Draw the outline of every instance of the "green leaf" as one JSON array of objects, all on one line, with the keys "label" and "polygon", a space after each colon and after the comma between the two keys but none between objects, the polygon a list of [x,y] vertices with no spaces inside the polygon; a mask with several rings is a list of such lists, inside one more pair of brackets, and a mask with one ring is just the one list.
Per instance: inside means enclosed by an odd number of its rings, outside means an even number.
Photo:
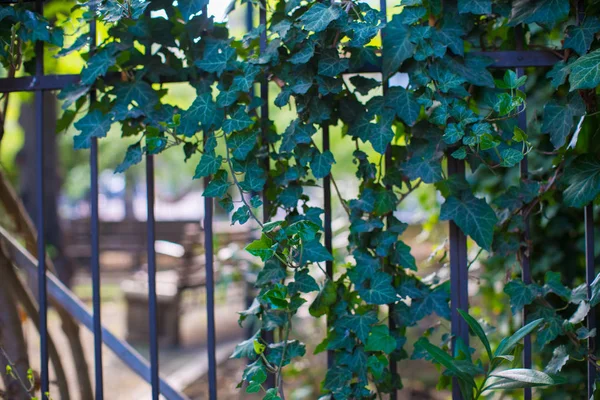
[{"label": "green leaf", "polygon": [[[266,261],[263,269],[259,273],[256,280],[255,285],[258,287],[276,283],[286,278],[287,274],[285,269],[279,260],[271,258]],[[285,289],[285,286],[282,288]]]},{"label": "green leaf", "polygon": [[247,113],[243,107],[239,107],[230,117],[223,122],[223,131],[228,134],[236,131],[240,131],[251,126],[254,122]]},{"label": "green leaf", "polygon": [[570,73],[569,79],[570,87],[570,91],[573,91],[577,89],[593,89],[600,84],[600,48],[583,56],[582,56],[568,66]]},{"label": "green leaf", "polygon": [[223,197],[226,193],[230,185],[228,181],[228,174],[226,170],[222,170],[217,171],[207,186],[203,194],[204,197]]},{"label": "green leaf", "polygon": [[228,147],[231,152],[234,159],[241,160],[245,160],[249,154],[255,146],[257,142],[258,131],[252,131],[248,132],[237,132],[232,134],[227,137],[227,141]]},{"label": "green leaf", "polygon": [[315,262],[333,261],[333,257],[331,255],[324,246],[320,243],[318,239],[316,239],[302,244],[302,264],[306,263]]},{"label": "green leaf", "polygon": [[463,192],[460,197],[454,196],[449,196],[441,207],[440,220],[453,220],[465,234],[469,235],[480,246],[484,249],[489,251],[491,248],[494,228],[497,222],[497,218],[495,213],[485,200],[477,198],[468,192]]},{"label": "green leaf", "polygon": [[74,127],[82,133],[74,136],[74,149],[86,149],[91,147],[91,138],[95,137],[100,138],[105,137],[110,129],[112,123],[109,115],[105,114],[98,110],[94,110],[89,112],[82,118],[74,124]]},{"label": "green leaf", "polygon": [[485,332],[479,323],[471,316],[466,312],[462,310],[458,309],[458,312],[463,318],[467,323],[473,332],[480,340],[484,346],[487,352],[490,362],[494,358],[489,341],[486,336]]},{"label": "green leaf", "polygon": [[563,192],[564,203],[569,207],[581,208],[594,200],[600,193],[600,161],[596,156],[589,154],[578,156],[569,166],[565,167],[564,175],[562,179],[568,185]]},{"label": "green leaf", "polygon": [[341,17],[344,13],[342,9],[337,5],[332,5],[328,7],[321,3],[316,3],[298,19],[306,31],[320,32],[326,29],[330,23]]},{"label": "green leaf", "polygon": [[340,58],[338,53],[336,49],[324,52],[320,55],[318,63],[318,74],[329,77],[334,77],[340,74],[345,71],[349,68],[349,60],[346,58]]},{"label": "green leaf", "polygon": [[246,340],[236,345],[233,353],[229,358],[247,358],[252,361],[257,358],[257,353],[255,350],[255,342],[260,340],[260,335],[261,331],[259,329],[253,336]]},{"label": "green leaf", "polygon": [[371,333],[371,326],[378,322],[377,314],[373,311],[369,311],[363,314],[356,314],[346,315],[340,318],[338,323],[341,328],[347,329],[355,333],[357,337],[362,341],[360,342],[366,343],[370,331]]},{"label": "green leaf", "polygon": [[394,251],[391,259],[393,263],[398,265],[412,270],[417,271],[416,261],[410,252],[412,248],[401,241],[397,241],[394,246]]},{"label": "green leaf", "polygon": [[340,387],[344,387],[351,378],[352,380],[352,373],[346,368],[337,366],[332,368],[328,369],[323,386],[325,389],[334,390],[339,390]]},{"label": "green leaf", "polygon": [[200,13],[204,7],[208,6],[209,0],[178,0],[178,7],[183,17],[186,22],[190,20],[194,15]]},{"label": "green leaf", "polygon": [[309,293],[315,291],[319,291],[319,287],[315,280],[309,273],[308,269],[297,269],[294,275],[294,281],[289,283],[290,293],[302,292],[303,293]]},{"label": "green leaf", "polygon": [[86,67],[81,71],[81,83],[84,85],[91,85],[100,77],[105,75],[109,68],[115,64],[116,60],[111,49],[102,49],[88,60]]},{"label": "green leaf", "polygon": [[262,234],[260,239],[254,241],[245,247],[246,251],[255,256],[260,257],[263,262],[264,262],[273,257],[277,248],[277,243],[273,243],[273,242],[269,237],[264,234]]},{"label": "green leaf", "polygon": [[137,164],[142,161],[142,156],[143,152],[139,143],[135,143],[137,144],[130,145],[127,150],[124,160],[115,168],[115,173],[122,173],[132,166]]},{"label": "green leaf", "polygon": [[470,13],[478,15],[487,15],[492,13],[492,5],[491,0],[458,0],[458,7],[459,13],[463,14],[466,13]]},{"label": "green leaf", "polygon": [[554,26],[555,24],[568,16],[570,8],[568,0],[539,0],[534,2],[522,1],[517,1],[512,3],[513,5],[509,23],[514,26],[523,23],[529,24],[536,23]]},{"label": "green leaf", "polygon": [[391,20],[382,31],[383,39],[383,47],[385,50],[383,53],[383,65],[384,79],[388,79],[392,75],[398,71],[404,61],[412,57],[416,47],[410,40],[410,36],[408,33],[408,26],[403,23],[402,13],[393,16]]},{"label": "green leaf", "polygon": [[366,131],[366,138],[372,145],[374,150],[380,154],[385,154],[387,148],[394,136],[394,133],[389,124],[382,122],[376,124],[370,123]]},{"label": "green leaf", "polygon": [[191,137],[199,131],[199,124],[202,124],[202,127],[207,128],[211,127],[216,122],[217,108],[216,104],[213,102],[211,93],[207,92],[196,97],[189,109],[183,112],[180,121],[180,128],[182,133],[189,137]]},{"label": "green leaf", "polygon": [[506,148],[500,152],[502,161],[500,165],[504,167],[511,167],[519,163],[523,159],[524,155],[521,150],[516,149],[512,148]]},{"label": "green leaf", "polygon": [[391,354],[395,350],[396,346],[396,340],[389,333],[389,328],[385,325],[378,325],[373,327],[369,336],[368,337],[365,348],[366,351],[382,351],[387,354]]},{"label": "green leaf", "polygon": [[455,361],[452,357],[442,350],[425,340],[421,340],[423,341],[419,341],[420,346],[437,362],[446,368],[451,371],[461,380],[471,385],[475,386],[475,384],[472,377],[462,371],[455,365]]},{"label": "green leaf", "polygon": [[328,176],[331,170],[331,167],[335,162],[333,155],[329,150],[324,151],[326,152],[321,153],[316,151],[313,156],[310,167],[315,178],[320,179]]},{"label": "green leaf", "polygon": [[564,41],[564,48],[570,48],[576,51],[581,56],[587,53],[594,39],[595,35],[600,29],[600,20],[596,17],[586,17],[581,25],[571,26],[568,28],[566,38]]},{"label": "green leaf", "polygon": [[215,73],[219,76],[224,72],[227,67],[229,60],[235,55],[235,49],[229,46],[229,43],[220,41],[212,40],[209,39],[206,43],[202,59],[196,60],[195,65],[204,71],[211,73]]},{"label": "green leaf", "polygon": [[535,298],[535,295],[531,288],[527,285],[521,280],[515,279],[507,283],[504,288],[504,292],[510,297],[510,301],[511,307],[513,314],[520,310],[525,306],[531,304]]},{"label": "green leaf", "polygon": [[518,330],[511,336],[502,340],[494,353],[494,356],[497,357],[504,355],[509,355],[515,346],[526,336],[533,332],[533,330],[539,326],[544,320],[540,318],[529,323]]},{"label": "green leaf", "polygon": [[369,304],[376,304],[380,305],[394,303],[399,300],[395,290],[391,283],[393,278],[389,274],[382,272],[376,272],[372,278],[358,287],[358,292],[362,299]]},{"label": "green leaf", "polygon": [[557,346],[553,351],[553,357],[547,365],[544,372],[548,374],[556,374],[560,372],[563,367],[569,359],[569,355],[567,349],[565,345]]},{"label": "green leaf", "polygon": [[553,385],[555,382],[550,376],[543,372],[530,369],[510,369],[493,373],[491,375],[492,377],[501,378],[501,379],[491,384],[487,387],[488,390],[497,389],[505,389],[509,388],[511,389],[531,387]]},{"label": "green leaf", "polygon": [[567,138],[573,130],[575,117],[582,116],[585,112],[585,104],[579,94],[569,96],[567,105],[561,105],[555,100],[550,100],[544,107],[543,121],[541,131],[550,134],[550,139],[556,150],[565,144]]},{"label": "green leaf", "polygon": [[136,81],[131,83],[122,83],[115,87],[116,103],[118,105],[122,105],[127,106],[134,102],[139,107],[143,109],[151,109],[158,101],[157,93],[148,83],[141,81]]},{"label": "green leaf", "polygon": [[397,116],[410,126],[414,125],[420,113],[421,107],[412,92],[398,86],[390,88],[385,98],[386,107],[390,107],[396,112]]},{"label": "green leaf", "polygon": [[205,151],[196,167],[195,172],[193,179],[198,179],[202,177],[206,177],[214,174],[218,171],[221,166],[223,161],[223,157],[219,155],[217,156],[213,151],[211,152]]}]

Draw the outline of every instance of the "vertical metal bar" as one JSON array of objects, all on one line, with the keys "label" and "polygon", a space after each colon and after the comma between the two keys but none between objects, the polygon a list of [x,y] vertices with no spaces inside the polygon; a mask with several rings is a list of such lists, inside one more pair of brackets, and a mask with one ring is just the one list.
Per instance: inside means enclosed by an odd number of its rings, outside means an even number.
[{"label": "vertical metal bar", "polygon": [[149,304],[150,354],[151,374],[152,400],[158,400],[159,396],[159,368],[158,339],[157,328],[158,322],[156,286],[156,265],[155,242],[155,227],[154,204],[155,189],[154,172],[154,160],[152,155],[147,155],[146,160],[147,213],[147,236],[148,292]]},{"label": "vertical metal bar", "polygon": [[[396,327],[395,321],[392,317],[394,309],[394,304],[389,304],[388,307],[388,325],[390,332],[394,331]],[[385,153],[384,168],[386,172],[390,170],[392,162],[391,146],[388,146]],[[387,21],[387,0],[380,0],[380,9],[385,21]],[[397,363],[390,357],[389,368],[393,378],[397,373]],[[389,84],[382,72],[382,84],[383,96],[385,97],[389,88]],[[397,391],[393,390],[390,394],[390,400],[397,400]],[[382,34],[382,57],[385,50],[383,46],[383,31]],[[387,190],[392,190],[391,185],[386,185]]]},{"label": "vertical metal bar", "polygon": [[[530,231],[529,220],[526,216],[524,223],[523,239],[525,242],[525,249],[522,248],[520,253],[522,268],[522,281],[527,284],[531,283],[530,255],[531,251],[530,244]],[[531,336],[527,335],[524,339],[523,360],[523,368],[531,368],[532,364],[532,349]],[[524,37],[522,24],[515,27],[515,37],[517,50],[523,50],[523,41]],[[519,128],[526,132],[527,128],[526,112],[524,106],[520,106],[517,122]],[[521,180],[528,180],[528,159],[526,154],[520,163],[520,174]],[[524,388],[524,400],[531,400],[532,396],[532,388]],[[525,75],[524,68],[517,68],[516,73],[519,77]],[[524,307],[523,314],[523,324],[526,324],[527,312]],[[521,87],[518,89],[524,92],[525,88]]]},{"label": "vertical metal bar", "polygon": [[[98,147],[97,138],[91,138],[90,159],[91,221],[91,248],[92,250],[91,263],[93,306],[94,359],[95,389],[95,400],[103,400],[103,373],[102,350],[102,329],[101,320],[100,273],[99,250],[99,234],[98,189]],[[96,47],[96,20],[90,21],[90,32],[91,42],[90,49],[93,53]],[[90,92],[90,105],[96,101],[96,92],[94,88]]]},{"label": "vertical metal bar", "polygon": [[[49,391],[48,348],[48,337],[47,314],[48,310],[47,297],[46,264],[45,241],[45,230],[44,199],[45,195],[44,172],[45,157],[44,156],[44,93],[41,89],[35,92],[36,134],[36,161],[37,177],[36,181],[37,191],[37,231],[38,235],[37,240],[38,272],[38,291],[40,334],[40,379],[41,399],[46,399]],[[42,41],[36,41],[35,48],[36,78],[41,78],[44,74],[44,45]],[[43,4],[42,0],[36,0],[35,6],[36,10],[39,14],[43,14]]]},{"label": "vertical metal bar", "polygon": [[[217,381],[215,321],[215,297],[214,290],[215,286],[214,277],[214,254],[213,231],[213,219],[214,201],[212,197],[204,197],[204,235],[205,257],[206,289],[207,330],[208,371],[209,391],[209,400],[217,400]],[[211,177],[205,177],[204,182],[205,188],[209,184]],[[209,13],[206,6],[203,9],[203,15]],[[206,141],[208,137],[205,132],[204,139]]]},{"label": "vertical metal bar", "polygon": [[[449,225],[450,255],[451,304],[451,331],[454,350],[456,341],[459,337],[467,346],[469,342],[469,336],[468,327],[465,320],[459,315],[458,310],[468,311],[468,279],[467,256],[467,243],[466,236],[454,222],[450,220]],[[448,160],[448,175],[458,177],[464,177],[465,173],[465,166],[464,161],[455,159],[449,155]],[[452,398],[456,400],[462,398],[457,379],[453,378],[452,393]]]},{"label": "vertical metal bar", "polygon": [[[591,299],[591,284],[595,278],[595,263],[594,228],[593,203],[589,203],[584,209],[585,229],[585,243],[586,275],[586,281],[588,289],[588,299]],[[594,385],[596,378],[596,369],[592,362],[588,362],[587,384],[588,398],[592,398],[594,390]],[[588,330],[596,329],[596,309],[594,306],[587,315],[587,326]],[[590,354],[595,352],[596,348],[597,339],[594,337],[588,339],[588,351]]]},{"label": "vertical metal bar", "polygon": [[[267,133],[269,117],[269,102],[268,79],[264,75],[261,80],[260,91],[260,95],[262,102],[260,117],[261,123],[261,133],[263,146],[265,146],[268,154],[268,146]],[[264,31],[261,33],[259,46],[261,54],[266,50],[267,44],[267,5],[266,0],[261,0],[259,7],[259,24],[265,27]],[[267,192],[266,188],[270,185],[270,181],[268,177],[262,194],[263,208],[263,222],[267,222],[270,218],[271,206],[267,196]],[[268,343],[274,342],[274,331],[265,331],[262,338]],[[276,387],[275,374],[269,374],[267,378],[267,387]],[[268,155],[264,160],[263,168],[267,171],[267,177],[270,166],[270,161]]]},{"label": "vertical metal bar", "polygon": [[[332,220],[331,197],[331,178],[329,174],[323,178],[324,212],[324,240],[326,249],[332,254]],[[323,152],[330,151],[330,127],[328,123],[322,126],[323,134]],[[328,277],[333,277],[333,261],[326,261],[326,272]],[[327,355],[327,364],[330,369],[333,365],[334,357],[334,353],[332,350],[328,350]]]}]

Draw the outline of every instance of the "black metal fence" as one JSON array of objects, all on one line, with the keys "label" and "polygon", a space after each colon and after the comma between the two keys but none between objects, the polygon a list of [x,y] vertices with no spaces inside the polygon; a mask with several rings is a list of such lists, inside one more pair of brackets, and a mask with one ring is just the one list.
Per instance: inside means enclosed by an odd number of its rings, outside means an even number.
[{"label": "black metal fence", "polygon": [[[157,317],[154,199],[154,157],[150,155],[146,159],[147,211],[148,286],[150,331],[150,362],[148,366],[141,360],[136,359],[127,364],[152,385],[152,400],[158,399],[160,394],[170,399],[186,399],[159,377]],[[113,343],[112,348],[120,346],[115,338],[102,328],[100,316],[101,299],[100,290],[98,187],[98,149],[97,138],[92,138],[90,153],[91,215],[91,266],[93,290],[93,323],[83,316],[83,321],[94,333],[95,398],[103,400],[102,343]],[[38,204],[43,204],[44,182],[44,152],[43,135],[54,132],[44,132],[43,95],[45,91],[59,90],[70,84],[78,82],[80,75],[44,75],[44,43],[38,42],[35,48],[35,76],[0,79],[0,92],[35,92],[37,154],[36,159]],[[460,338],[468,345],[469,337],[468,326],[458,313],[459,309],[468,310],[468,266],[466,237],[452,220],[449,225],[451,297],[451,333],[454,338]],[[206,258],[206,304],[207,318],[209,399],[217,399],[214,291],[213,198],[206,197],[204,201],[205,208],[204,225],[204,243]],[[516,69],[517,75],[522,76],[526,67],[551,67],[560,60],[554,52],[524,49],[522,26],[516,26],[516,48],[512,51],[494,51],[482,53],[495,61],[489,68],[504,69]],[[47,288],[48,282],[44,257],[39,257],[37,270],[39,303],[41,364],[40,371],[42,394],[49,391],[47,328]],[[584,209],[586,277],[588,288],[588,296],[591,296],[590,285],[595,277],[594,254],[593,205],[589,204]],[[324,240],[327,250],[332,251],[331,181],[327,176],[324,180]],[[465,162],[448,156],[448,174],[456,176],[465,176]],[[531,283],[530,250],[521,252],[522,268],[522,278],[525,283]],[[523,364],[525,368],[531,368],[532,360],[531,338],[527,336],[524,343]],[[595,381],[595,367],[588,364],[588,398],[592,395]],[[44,208],[40,206],[36,216],[38,232],[43,232],[45,219]],[[522,179],[529,179],[527,155],[520,163],[520,174]],[[261,84],[260,95],[264,103],[268,105],[268,83],[265,78]],[[254,8],[249,1],[246,20],[248,30],[252,29]],[[329,150],[329,126],[323,125],[323,150]],[[583,0],[577,0],[577,22],[582,22],[584,15]],[[523,131],[527,130],[526,113],[522,112],[518,117],[518,125]],[[267,19],[266,8],[259,7],[259,24],[266,26]],[[38,254],[45,254],[44,235],[38,235]],[[588,315],[588,330],[596,327],[594,312]],[[262,107],[260,116],[263,122],[269,121],[268,107]],[[260,37],[260,48],[263,52],[267,43],[266,29]],[[356,72],[380,72],[380,65],[375,65]],[[36,12],[43,13],[43,0],[35,0]],[[452,395],[453,399],[461,399],[459,388],[455,383]],[[96,27],[93,21],[89,27],[95,47]],[[269,201],[263,195],[265,219],[268,215]],[[531,399],[532,392],[530,387],[524,390],[524,400]],[[387,0],[380,0],[381,10],[387,11]],[[327,262],[327,271],[330,275],[333,270],[332,262]],[[588,344],[590,350],[596,348],[592,337]],[[77,306],[70,306],[76,312],[85,313]],[[528,243],[529,230],[527,226],[524,239]],[[95,94],[93,90],[90,96],[93,102]],[[390,369],[395,370],[396,366],[391,364]],[[395,392],[390,398],[397,399]],[[384,93],[388,89],[384,82]],[[329,355],[328,364],[332,361]]]}]

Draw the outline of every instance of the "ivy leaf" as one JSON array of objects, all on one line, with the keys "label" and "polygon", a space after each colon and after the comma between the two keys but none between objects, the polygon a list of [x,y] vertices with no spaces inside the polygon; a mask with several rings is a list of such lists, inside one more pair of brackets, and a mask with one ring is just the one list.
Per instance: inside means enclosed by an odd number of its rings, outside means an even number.
[{"label": "ivy leaf", "polygon": [[218,171],[221,166],[223,161],[223,157],[219,155],[217,156],[213,151],[211,152],[205,151],[196,167],[195,172],[193,179],[198,179],[202,177],[206,177],[214,174]]},{"label": "ivy leaf", "polygon": [[264,262],[273,257],[277,248],[277,243],[273,243],[273,240],[267,236],[263,234],[260,239],[254,241],[244,248],[251,254],[260,258]]},{"label": "ivy leaf", "polygon": [[333,50],[329,51],[325,51],[320,57],[318,63],[318,74],[329,77],[334,77],[340,74],[345,71],[349,68],[349,60],[346,58],[340,58],[337,50]]},{"label": "ivy leaf", "polygon": [[517,164],[522,160],[524,156],[522,151],[515,149],[511,148],[507,148],[502,150],[500,154],[502,160],[500,165],[504,167],[511,167]]},{"label": "ivy leaf", "polygon": [[372,123],[368,124],[366,135],[367,135],[366,139],[372,144],[374,150],[380,154],[385,154],[387,148],[394,136],[394,133],[389,124],[382,122],[377,123]]},{"label": "ivy leaf", "polygon": [[141,162],[142,158],[143,152],[139,143],[135,143],[137,144],[130,145],[127,150],[124,160],[115,168],[115,173],[123,173],[132,166],[137,164]]},{"label": "ivy leaf", "polygon": [[510,298],[511,309],[514,315],[525,306],[531,304],[535,298],[535,294],[533,293],[532,289],[521,280],[513,280],[505,284],[504,291]]},{"label": "ivy leaf", "polygon": [[181,116],[180,127],[181,132],[187,136],[190,137],[197,133],[199,129],[198,125],[202,124],[203,127],[207,128],[213,125],[216,119],[217,107],[213,101],[211,92],[207,92],[196,97],[196,98],[188,110],[184,111]]},{"label": "ivy leaf", "polygon": [[394,252],[391,259],[393,263],[412,270],[415,271],[417,270],[416,262],[415,259],[410,252],[412,248],[401,241],[397,241],[394,246]]},{"label": "ivy leaf", "polygon": [[193,16],[201,12],[204,7],[208,6],[209,0],[178,0],[178,7],[183,17],[186,22],[190,20]]},{"label": "ivy leaf", "polygon": [[228,174],[226,170],[222,170],[217,171],[207,186],[203,194],[204,197],[223,197],[227,191],[230,185],[228,181]]},{"label": "ivy leaf", "polygon": [[[260,287],[269,284],[273,284],[285,279],[287,275],[286,270],[282,265],[280,261],[276,259],[271,258],[265,262],[263,269],[258,274],[255,286]],[[285,289],[285,286],[282,288]]]},{"label": "ivy leaf", "polygon": [[86,66],[81,73],[81,83],[84,85],[90,85],[94,83],[98,77],[105,75],[109,68],[115,64],[116,60],[111,49],[103,49],[92,56],[88,61]]},{"label": "ivy leaf", "polygon": [[333,258],[326,248],[316,239],[315,240],[309,241],[303,244],[302,249],[302,263],[333,261]]},{"label": "ivy leaf", "polygon": [[314,42],[310,41],[310,42],[304,44],[304,45],[299,51],[292,55],[288,61],[293,64],[304,64],[309,62],[314,55],[315,51],[315,47]]},{"label": "ivy leaf", "polygon": [[540,0],[535,2],[523,1],[515,1],[511,10],[510,23],[513,26],[523,23],[529,24],[534,23],[545,24],[553,26],[559,21],[567,17],[569,13],[570,7],[568,0]]},{"label": "ivy leaf", "polygon": [[576,51],[578,54],[582,56],[587,53],[594,39],[595,35],[600,29],[600,20],[596,17],[586,17],[581,25],[575,26],[570,26],[567,31],[567,36],[564,42],[564,48],[570,48]]},{"label": "ivy leaf", "polygon": [[249,206],[243,205],[236,210],[232,216],[231,221],[231,225],[233,225],[237,222],[241,225],[245,224],[248,220],[250,217],[250,211],[248,207]]},{"label": "ivy leaf", "polygon": [[313,156],[310,167],[315,178],[320,179],[328,176],[331,170],[331,167],[335,162],[333,155],[329,150],[324,151],[326,152],[321,153],[316,151]]},{"label": "ivy leaf", "polygon": [[232,134],[227,138],[228,146],[231,151],[234,158],[238,160],[245,160],[248,156],[248,155],[256,145],[258,132],[256,131],[249,132],[237,132]]},{"label": "ivy leaf", "polygon": [[451,196],[447,198],[445,203],[441,207],[440,220],[453,220],[465,234],[469,235],[480,246],[484,249],[490,251],[492,242],[494,227],[497,222],[497,218],[495,213],[485,200],[477,198],[468,192],[464,192],[459,196]]},{"label": "ivy leaf", "polygon": [[382,272],[376,272],[371,279],[359,286],[358,289],[359,294],[363,300],[369,304],[375,304],[380,305],[394,303],[399,300],[394,288],[391,283],[393,278],[389,274]]},{"label": "ivy leaf", "polygon": [[235,349],[230,358],[247,358],[252,361],[257,358],[257,353],[255,350],[255,342],[260,341],[260,335],[261,331],[259,329],[253,336],[246,340],[236,345]]},{"label": "ivy leaf", "polygon": [[389,328],[385,325],[378,325],[373,327],[369,336],[368,337],[365,348],[366,351],[382,351],[387,354],[391,354],[395,350],[396,346],[396,340],[389,333]]},{"label": "ivy leaf", "polygon": [[377,314],[373,311],[369,311],[363,314],[353,314],[344,316],[339,319],[339,326],[345,329],[347,329],[355,333],[357,337],[362,341],[360,342],[366,343],[370,331],[371,333],[371,326],[378,322]]},{"label": "ivy leaf", "polygon": [[557,149],[563,146],[567,138],[570,134],[574,125],[574,117],[580,116],[585,113],[585,105],[579,93],[569,96],[568,105],[561,105],[555,100],[550,100],[544,107],[543,121],[541,131],[550,134],[550,139],[555,148]]},{"label": "ivy leaf", "polygon": [[323,388],[330,390],[339,390],[340,387],[344,387],[351,378],[352,380],[352,373],[346,368],[337,366],[327,370]]},{"label": "ivy leaf", "polygon": [[382,31],[383,39],[383,46],[386,50],[383,53],[383,68],[384,78],[387,79],[399,70],[404,61],[412,57],[416,47],[410,40],[410,36],[408,32],[408,26],[404,24],[401,12],[395,15]]},{"label": "ivy leaf", "polygon": [[415,98],[413,93],[399,86],[390,88],[385,98],[386,107],[390,107],[396,112],[397,116],[410,126],[414,125],[420,113],[421,106]]},{"label": "ivy leaf", "polygon": [[600,161],[596,156],[589,154],[578,156],[570,165],[565,168],[565,172],[562,180],[567,183],[567,187],[563,193],[565,205],[572,207],[580,208],[586,205],[595,199],[600,193]]},{"label": "ivy leaf", "polygon": [[578,89],[594,89],[600,82],[600,48],[594,51],[584,55],[569,65],[570,73],[569,79],[570,87],[570,91]]},{"label": "ivy leaf", "polygon": [[320,32],[326,29],[330,23],[341,17],[344,13],[342,9],[337,5],[332,5],[328,7],[321,3],[316,3],[298,19],[306,31]]},{"label": "ivy leaf", "polygon": [[254,122],[246,112],[243,107],[239,107],[231,116],[230,118],[225,120],[222,128],[224,132],[228,134],[236,131],[240,131],[251,126]]},{"label": "ivy leaf", "polygon": [[488,15],[492,13],[492,7],[491,0],[458,0],[458,9],[460,14],[471,13],[477,15]]},{"label": "ivy leaf", "polygon": [[569,359],[569,354],[567,353],[567,349],[565,345],[557,346],[553,351],[553,357],[547,365],[544,372],[548,374],[556,374],[561,371],[563,367]]},{"label": "ivy leaf", "polygon": [[296,292],[309,293],[315,291],[319,291],[319,287],[315,280],[309,273],[308,269],[297,269],[294,275],[294,281],[289,283],[289,289],[291,293],[298,293]]},{"label": "ivy leaf", "polygon": [[100,138],[105,137],[110,129],[111,125],[111,120],[109,115],[105,114],[98,110],[93,110],[86,115],[74,124],[74,127],[82,133],[74,136],[74,149],[86,149],[91,147],[91,138],[95,137]]},{"label": "ivy leaf", "polygon": [[132,103],[134,103],[139,107],[143,109],[148,109],[153,107],[158,101],[157,93],[150,85],[143,81],[137,81],[130,83],[122,83],[115,87],[116,103],[121,105],[128,106]]},{"label": "ivy leaf", "polygon": [[196,66],[204,71],[211,73],[215,73],[219,76],[224,72],[230,59],[232,58],[236,51],[226,43],[214,40],[210,40],[206,43],[202,59],[194,61]]}]

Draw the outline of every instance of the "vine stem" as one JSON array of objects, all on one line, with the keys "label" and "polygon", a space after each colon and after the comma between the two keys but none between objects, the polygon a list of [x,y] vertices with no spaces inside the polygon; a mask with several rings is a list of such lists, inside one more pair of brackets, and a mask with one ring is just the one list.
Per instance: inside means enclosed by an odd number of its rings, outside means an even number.
[{"label": "vine stem", "polygon": [[277,378],[277,389],[282,400],[285,400],[285,394],[283,388],[283,365],[288,344],[288,341],[291,328],[291,319],[292,315],[288,312],[287,316],[288,320],[285,326],[285,330],[284,345],[282,352],[281,359],[278,367]]},{"label": "vine stem", "polygon": [[232,175],[232,179],[240,194],[241,199],[244,204],[248,209],[250,215],[258,224],[261,228],[264,228],[264,224],[260,220],[254,213],[251,206],[248,203],[244,196],[244,192],[240,185],[240,184],[237,178],[236,173],[233,167],[230,156],[228,142],[227,144],[227,139],[225,136],[226,154],[226,160]]}]

